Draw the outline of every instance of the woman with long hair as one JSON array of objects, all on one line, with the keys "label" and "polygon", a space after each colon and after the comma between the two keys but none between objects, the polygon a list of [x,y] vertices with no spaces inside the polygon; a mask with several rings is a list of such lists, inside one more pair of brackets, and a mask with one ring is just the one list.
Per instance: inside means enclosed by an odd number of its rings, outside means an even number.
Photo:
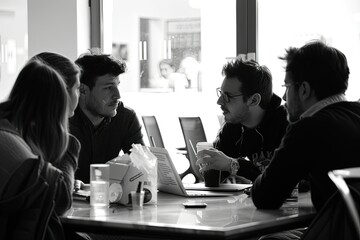
[{"label": "woman with long hair", "polygon": [[[64,65],[59,64],[58,68],[46,61],[47,54],[40,54],[30,59],[19,74],[7,100],[0,104],[0,173],[0,207],[4,200],[15,198],[12,194],[20,192],[24,194],[16,195],[23,202],[27,202],[27,210],[31,205],[35,210],[31,220],[26,221],[26,227],[33,230],[26,232],[28,239],[35,239],[39,236],[35,229],[44,229],[44,233],[40,233],[42,237],[49,237],[57,239],[64,239],[64,234],[57,216],[62,214],[71,207],[74,173],[77,167],[77,161],[80,145],[78,141],[69,134],[68,118],[72,115],[77,103],[79,79],[79,69],[68,59],[64,58],[60,55],[49,55],[58,57],[68,63],[74,74],[67,74],[60,71]],[[0,227],[0,235],[5,232],[5,239],[11,239],[12,214],[0,213],[0,223],[4,218],[6,223]],[[11,206],[19,209],[19,212],[26,212],[19,206]],[[44,224],[41,228],[33,226],[40,223]],[[69,79],[74,79],[73,84],[67,84]],[[20,238],[25,238],[21,234]],[[47,215],[43,216],[44,211]]]}]

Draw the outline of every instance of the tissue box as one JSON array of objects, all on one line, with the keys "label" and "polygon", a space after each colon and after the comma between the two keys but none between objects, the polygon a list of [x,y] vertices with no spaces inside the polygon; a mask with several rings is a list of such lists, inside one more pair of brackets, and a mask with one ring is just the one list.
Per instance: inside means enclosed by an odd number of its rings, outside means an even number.
[{"label": "tissue box", "polygon": [[109,178],[110,188],[110,202],[115,203],[119,203],[125,205],[131,205],[131,191],[136,191],[139,181],[143,181],[143,189],[145,192],[144,200],[144,204],[157,204],[157,182],[151,181],[151,176],[143,170],[136,168],[131,162],[125,163],[122,162],[121,158],[116,158],[108,162],[110,166],[110,174]]}]

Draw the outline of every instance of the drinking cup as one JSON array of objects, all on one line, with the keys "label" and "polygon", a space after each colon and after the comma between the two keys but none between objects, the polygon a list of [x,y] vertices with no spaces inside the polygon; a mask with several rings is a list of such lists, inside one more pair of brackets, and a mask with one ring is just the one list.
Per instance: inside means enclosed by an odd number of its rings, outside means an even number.
[{"label": "drinking cup", "polygon": [[[204,171],[203,174],[205,185],[207,187],[218,187],[220,183],[220,172],[219,170],[211,169],[210,170]],[[196,144],[197,152],[198,152],[205,149],[209,149],[213,148],[213,144],[209,142],[199,142]]]},{"label": "drinking cup", "polygon": [[109,204],[109,164],[91,164],[90,167],[90,205],[93,207],[101,207],[108,206]]}]

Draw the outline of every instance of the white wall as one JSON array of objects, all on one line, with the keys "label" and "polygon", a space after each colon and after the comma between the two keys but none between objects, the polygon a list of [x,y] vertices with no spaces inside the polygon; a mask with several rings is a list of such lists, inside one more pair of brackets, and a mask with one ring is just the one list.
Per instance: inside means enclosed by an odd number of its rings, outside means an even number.
[{"label": "white wall", "polygon": [[28,52],[27,37],[27,4],[26,0],[1,0],[0,3],[0,54],[0,101],[5,100],[11,89],[19,71],[25,63],[28,57],[27,52]]},{"label": "white wall", "polygon": [[50,51],[62,54],[73,60],[77,58],[79,54],[89,48],[90,44],[90,25],[88,1],[80,0],[76,1],[72,0],[28,0],[28,31],[29,35],[28,40],[29,51],[28,55],[30,57],[44,51]]}]

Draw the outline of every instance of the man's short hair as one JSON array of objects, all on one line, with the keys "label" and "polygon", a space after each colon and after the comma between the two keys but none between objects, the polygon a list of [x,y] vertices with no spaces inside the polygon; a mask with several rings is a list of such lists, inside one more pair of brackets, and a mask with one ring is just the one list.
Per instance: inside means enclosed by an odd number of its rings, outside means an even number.
[{"label": "man's short hair", "polygon": [[115,77],[125,72],[126,70],[126,66],[125,62],[111,55],[101,53],[98,49],[90,49],[89,53],[82,54],[75,62],[81,69],[80,82],[86,85],[91,89],[96,84],[96,78],[105,75],[109,74],[115,76]]},{"label": "man's short hair", "polygon": [[347,90],[350,71],[347,62],[346,56],[340,51],[327,45],[323,42],[319,40],[311,41],[300,48],[289,47],[286,51],[285,56],[279,58],[287,62],[286,72],[291,72],[294,82],[299,83],[306,81],[315,92],[316,97],[320,100],[333,95],[343,93]]},{"label": "man's short hair", "polygon": [[243,60],[240,58],[236,58],[236,59],[225,64],[222,70],[223,75],[228,78],[236,78],[242,83],[242,87],[241,91],[244,95],[244,99],[246,100],[255,93],[259,93],[261,95],[260,108],[267,109],[270,103],[271,99],[273,95],[272,86],[272,76],[270,70],[266,66],[262,66],[254,60]]}]

